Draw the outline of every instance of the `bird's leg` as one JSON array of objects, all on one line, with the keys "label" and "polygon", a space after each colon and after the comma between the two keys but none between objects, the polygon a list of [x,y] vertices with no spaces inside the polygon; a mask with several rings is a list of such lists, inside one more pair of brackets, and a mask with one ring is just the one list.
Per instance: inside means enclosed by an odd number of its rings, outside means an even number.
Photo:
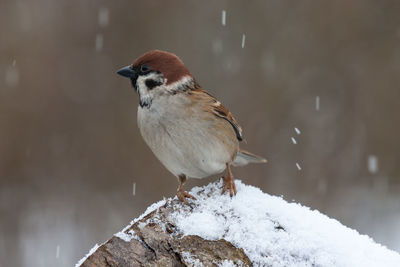
[{"label": "bird's leg", "polygon": [[177,190],[177,195],[178,199],[179,199],[186,204],[188,204],[186,197],[193,199],[197,199],[195,197],[188,193],[183,190],[183,185],[186,181],[187,179],[185,175],[179,175],[178,178],[179,182],[179,186]]},{"label": "bird's leg", "polygon": [[222,192],[223,195],[228,188],[229,188],[230,196],[236,195],[237,192],[234,181],[234,178],[230,169],[230,166],[227,162],[226,165],[228,176],[224,177],[223,178],[224,186]]}]

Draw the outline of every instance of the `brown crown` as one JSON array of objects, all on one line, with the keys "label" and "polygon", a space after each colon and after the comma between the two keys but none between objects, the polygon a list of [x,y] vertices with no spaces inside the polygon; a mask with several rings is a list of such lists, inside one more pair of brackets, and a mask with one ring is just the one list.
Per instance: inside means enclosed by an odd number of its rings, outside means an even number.
[{"label": "brown crown", "polygon": [[170,84],[179,80],[185,76],[192,76],[189,71],[184,65],[182,61],[174,54],[168,52],[157,50],[153,50],[148,52],[147,52],[135,60],[131,67],[137,67],[141,65],[145,64],[149,66],[151,70],[160,71],[164,76],[167,80],[167,84]]}]

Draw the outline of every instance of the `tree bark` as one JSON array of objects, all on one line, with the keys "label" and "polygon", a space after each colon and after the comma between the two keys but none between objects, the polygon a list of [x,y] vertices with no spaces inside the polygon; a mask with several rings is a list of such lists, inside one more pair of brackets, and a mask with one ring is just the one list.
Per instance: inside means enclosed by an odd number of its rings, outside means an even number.
[{"label": "tree bark", "polygon": [[85,260],[81,266],[85,267],[104,266],[173,266],[219,266],[225,263],[229,263],[235,266],[252,266],[252,264],[243,250],[235,247],[229,242],[223,239],[217,240],[206,240],[196,235],[183,236],[172,222],[168,218],[168,214],[172,213],[175,208],[182,207],[178,200],[168,200],[164,205],[139,220],[122,232],[114,236],[102,245],[91,255]]}]

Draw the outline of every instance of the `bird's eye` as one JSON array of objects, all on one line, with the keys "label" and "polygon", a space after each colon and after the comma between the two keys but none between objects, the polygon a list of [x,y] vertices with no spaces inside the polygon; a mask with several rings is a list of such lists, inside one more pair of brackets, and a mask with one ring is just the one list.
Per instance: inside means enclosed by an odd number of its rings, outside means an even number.
[{"label": "bird's eye", "polygon": [[149,71],[150,69],[148,65],[141,65],[140,70],[140,71],[144,73]]}]

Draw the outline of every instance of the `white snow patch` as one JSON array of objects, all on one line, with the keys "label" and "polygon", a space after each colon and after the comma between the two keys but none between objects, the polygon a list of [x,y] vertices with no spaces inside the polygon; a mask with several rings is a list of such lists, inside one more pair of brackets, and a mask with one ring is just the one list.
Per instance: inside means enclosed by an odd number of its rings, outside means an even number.
[{"label": "white snow patch", "polygon": [[194,267],[202,267],[204,266],[199,259],[197,259],[194,257],[188,252],[182,252],[181,254],[186,264],[189,264],[189,266]]},{"label": "white snow patch", "polygon": [[[271,196],[252,186],[248,186],[236,179],[237,195],[231,198],[227,194],[221,195],[222,182],[212,183],[204,187],[195,187],[189,192],[198,199],[192,202],[192,208],[184,205],[177,208],[175,212],[168,216],[171,221],[183,235],[197,235],[203,238],[211,240],[225,239],[238,248],[242,248],[255,266],[299,266],[350,267],[357,266],[370,267],[375,266],[396,267],[400,266],[400,255],[375,242],[369,237],[349,228],[319,212],[295,203],[288,203],[280,197]],[[141,216],[134,220],[126,228],[115,235],[128,242],[136,236],[133,232],[125,233],[130,226],[167,202],[162,200],[149,207]],[[202,262],[187,252],[183,252],[182,256],[189,266],[203,266]],[[79,267],[99,246],[96,244],[85,257],[74,266]],[[235,265],[232,261],[227,260],[215,264],[226,267]]]},{"label": "white snow patch", "polygon": [[165,199],[158,202],[154,203],[146,209],[146,211],[141,215],[137,218],[131,221],[129,225],[128,225],[122,230],[121,231],[122,233],[127,231],[132,225],[143,218],[150,213],[159,208],[166,203],[166,201]]},{"label": "white snow patch", "polygon": [[113,235],[115,236],[125,241],[125,242],[129,242],[133,239],[140,240],[138,236],[131,230],[127,233],[126,233],[122,231],[115,234]]},{"label": "white snow patch", "polygon": [[[165,199],[158,202],[154,203],[146,209],[146,211],[141,215],[137,218],[131,221],[129,225],[128,225],[122,230],[114,235],[116,236],[127,242],[134,238],[137,239],[136,235],[133,231],[129,231],[127,235],[127,233],[124,233],[136,222],[140,220],[153,211],[157,209],[166,203]],[[85,257],[82,258],[75,266],[75,267],[79,267],[88,257],[96,251],[99,246],[100,245],[96,244]]]},{"label": "white snow patch", "polygon": [[[204,265],[200,260],[195,258],[191,253],[187,252],[182,252],[181,254],[184,261],[187,264],[191,267],[204,267]],[[238,266],[233,261],[229,260],[224,260],[221,262],[215,261],[212,262],[217,266],[222,267],[234,267]]]},{"label": "white snow patch", "polygon": [[299,129],[295,127],[294,129],[297,134],[300,135],[301,133],[301,131]]},{"label": "white snow patch", "polygon": [[189,192],[197,198],[193,203],[193,209],[181,208],[171,215],[170,218],[184,235],[198,235],[205,239],[214,240],[223,239],[227,240],[237,247],[243,249],[255,266],[322,266],[326,267],[335,266],[347,267],[360,266],[366,267],[373,266],[400,266],[400,255],[375,242],[366,235],[361,235],[356,231],[346,227],[334,219],[296,203],[289,203],[279,197],[271,196],[252,186],[245,185],[236,179],[237,195],[231,198],[227,194],[221,195],[222,182],[210,184],[204,187],[195,187]]},{"label": "white snow patch", "polygon": [[229,260],[225,260],[218,266],[223,267],[233,267],[238,266],[232,261]]},{"label": "white snow patch", "polygon": [[96,251],[100,246],[97,243],[89,252],[89,253],[85,255],[82,259],[80,259],[78,263],[75,264],[75,267],[78,267],[82,265],[86,259]]}]

